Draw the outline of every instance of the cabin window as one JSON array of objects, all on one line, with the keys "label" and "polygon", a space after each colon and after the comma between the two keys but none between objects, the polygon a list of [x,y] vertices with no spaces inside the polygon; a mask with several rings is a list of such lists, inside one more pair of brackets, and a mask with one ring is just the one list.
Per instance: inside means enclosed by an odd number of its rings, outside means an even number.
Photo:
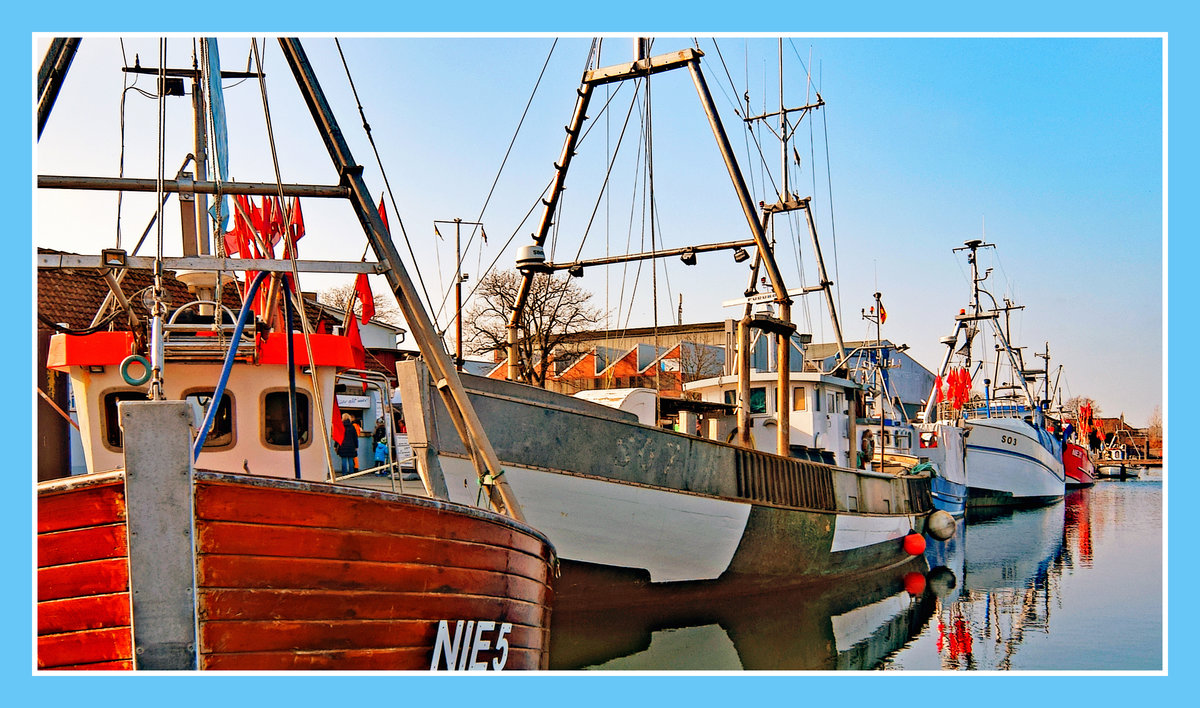
[{"label": "cabin window", "polygon": [[749,412],[752,414],[767,412],[767,392],[765,387],[755,387],[750,390]]},{"label": "cabin window", "polygon": [[793,403],[792,406],[793,410],[802,411],[806,409],[806,388],[802,387],[795,387],[792,392]]},{"label": "cabin window", "polygon": [[[221,400],[217,408],[215,416],[204,442],[203,449],[221,448],[230,446],[234,443],[233,409],[232,399],[228,392],[223,392]],[[213,390],[188,392],[183,398],[191,408],[196,420],[202,423],[212,400]]]},{"label": "cabin window", "polygon": [[147,401],[147,395],[145,391],[131,390],[109,392],[102,397],[104,441],[108,447],[119,449],[123,447],[123,437],[119,418],[118,403],[124,401]]},{"label": "cabin window", "polygon": [[[266,445],[291,447],[291,433],[288,390],[267,392],[263,400],[263,434]],[[310,400],[307,391],[297,390],[296,395],[297,426],[299,433],[299,444],[306,445],[310,438]]]},{"label": "cabin window", "polygon": [[822,391],[818,386],[815,390],[815,394],[814,399],[815,406],[814,408],[815,412],[821,412]]},{"label": "cabin window", "polygon": [[[750,390],[749,413],[767,413],[767,393],[765,387],[755,387]],[[737,394],[736,390],[725,390],[724,395],[725,403],[729,405],[736,405]]]}]

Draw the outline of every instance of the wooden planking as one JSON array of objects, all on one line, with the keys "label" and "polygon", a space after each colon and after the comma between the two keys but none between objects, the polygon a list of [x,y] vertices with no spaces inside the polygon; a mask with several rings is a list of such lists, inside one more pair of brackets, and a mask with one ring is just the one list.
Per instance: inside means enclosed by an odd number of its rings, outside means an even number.
[{"label": "wooden planking", "polygon": [[38,667],[44,670],[79,670],[102,671],[131,671],[134,669],[132,659],[129,659],[116,661],[100,662],[79,665]]},{"label": "wooden planking", "polygon": [[118,480],[112,483],[57,492],[47,492],[38,495],[38,534],[78,528],[125,522],[126,512],[123,482]]},{"label": "wooden planking", "polygon": [[[438,621],[420,620],[352,620],[337,621],[291,622],[287,621],[255,622],[236,621],[206,622],[201,625],[201,644],[204,652],[210,654],[283,651],[313,651],[416,648],[431,654],[438,627]],[[546,636],[543,629],[514,625],[507,637],[510,647],[542,648]]]},{"label": "wooden planking", "polygon": [[537,627],[549,626],[550,612],[548,605],[517,601],[507,598],[425,593],[367,592],[344,592],[325,590],[201,589],[198,600],[201,620],[302,620],[403,619],[438,620],[450,618],[482,618]]},{"label": "wooden planking", "polygon": [[89,665],[97,666],[106,662],[128,661],[132,659],[132,635],[129,627],[98,630],[41,636],[38,637],[37,659],[39,668],[69,667],[74,668],[85,668]]},{"label": "wooden planking", "polygon": [[37,608],[38,634],[43,635],[95,629],[131,626],[129,593],[115,593],[40,602]]},{"label": "wooden planking", "polygon": [[547,565],[544,560],[519,552],[505,551],[494,546],[456,540],[350,530],[250,524],[229,524],[209,521],[197,524],[198,551],[203,554],[236,555],[408,563],[457,567],[515,574],[541,582],[546,582]]},{"label": "wooden planking", "polygon": [[55,600],[64,598],[116,593],[129,590],[129,573],[126,558],[100,560],[46,568],[39,568],[37,572],[38,592],[38,601]]},{"label": "wooden planking", "polygon": [[550,602],[552,595],[548,585],[518,576],[475,570],[401,563],[384,563],[335,560],[202,555],[198,560],[198,585],[204,588],[270,588],[368,590],[392,592],[420,592],[479,595],[513,598],[541,604]]},{"label": "wooden planking", "polygon": [[47,567],[96,560],[126,557],[128,553],[127,529],[124,523],[43,533],[38,534],[38,567]]},{"label": "wooden planking", "polygon": [[[233,654],[205,655],[200,658],[203,669],[259,671],[286,670],[358,670],[429,671],[432,651],[426,647],[397,649],[355,650],[308,652],[262,652]],[[544,653],[537,650],[510,648],[504,670],[533,670],[549,668]]]},{"label": "wooden planking", "polygon": [[443,539],[451,539],[509,547],[537,557],[550,558],[550,548],[543,540],[513,528],[464,513],[449,513],[443,508],[428,506],[401,497],[381,498],[361,497],[345,494],[274,489],[215,482],[197,484],[196,511],[197,519],[340,529],[369,529],[384,533],[414,534]]}]

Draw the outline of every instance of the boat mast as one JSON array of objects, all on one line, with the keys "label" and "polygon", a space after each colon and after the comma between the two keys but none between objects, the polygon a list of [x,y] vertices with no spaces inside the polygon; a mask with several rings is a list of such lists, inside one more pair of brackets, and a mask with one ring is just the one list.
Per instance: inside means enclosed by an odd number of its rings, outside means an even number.
[{"label": "boat mast", "polygon": [[503,470],[452,362],[444,349],[430,318],[422,306],[416,290],[382,221],[362,176],[362,168],[355,161],[299,40],[295,38],[280,38],[279,43],[344,185],[350,190],[349,199],[378,260],[387,266],[385,275],[425,360],[432,370],[436,386],[465,446],[471,453],[477,472],[493,506],[518,520],[524,520],[524,515],[503,474]]}]

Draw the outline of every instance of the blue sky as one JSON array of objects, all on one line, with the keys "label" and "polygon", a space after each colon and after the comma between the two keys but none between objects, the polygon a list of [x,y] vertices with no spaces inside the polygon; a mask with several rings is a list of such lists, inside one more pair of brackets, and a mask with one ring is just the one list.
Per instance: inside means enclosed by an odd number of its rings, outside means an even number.
[{"label": "blue sky", "polygon": [[[812,199],[827,266],[835,281],[843,330],[848,340],[874,336],[859,314],[878,288],[890,315],[883,336],[906,344],[927,368],[937,367],[953,316],[969,297],[965,260],[952,249],[981,236],[999,247],[980,261],[994,268],[991,291],[1026,307],[1013,318],[1014,340],[1031,354],[1049,345],[1053,369],[1062,364],[1062,399],[1081,394],[1098,400],[1102,411],[1144,426],[1161,400],[1163,343],[1163,55],[1161,38],[862,38],[794,36],[783,42],[785,105],[796,108],[820,92],[827,105],[800,125],[790,189]],[[521,223],[551,178],[591,39],[580,37],[537,38],[344,38],[341,43],[398,208],[442,327],[452,323],[445,301],[454,259],[454,241],[433,238],[433,220],[484,220],[489,244],[465,238],[464,268],[475,282],[489,263],[511,268],[516,247],[528,242],[539,212]],[[650,82],[657,240],[660,248],[746,238],[750,235],[686,71],[658,75]],[[608,119],[602,117],[603,90],[588,111],[600,121],[578,150],[550,258],[571,261],[586,230],[582,258],[649,248],[643,210],[637,142],[641,96],[603,201],[598,187],[631,100],[631,85],[619,91]],[[116,174],[120,153],[121,46],[111,38],[86,39],[37,151],[39,171],[61,174]],[[589,269],[581,283],[618,324],[653,325],[652,289],[658,291],[658,323],[673,323],[682,295],[684,323],[736,317],[738,311],[720,305],[744,291],[747,272],[723,254],[704,254],[694,269],[668,259],[652,282],[647,265],[635,282],[633,269]],[[700,37],[705,75],[755,199],[775,200],[767,185],[778,182],[778,145],[759,129],[760,156],[732,108],[749,91],[754,114],[778,109],[778,45],[774,38]],[[275,140],[284,182],[331,184],[337,179],[273,41],[263,50]],[[115,199],[64,194],[39,197],[38,245],[86,252],[115,244]],[[258,86],[227,81],[233,179],[274,181]],[[377,199],[384,186],[335,45],[329,37],[310,37],[305,46]],[[308,258],[358,259],[365,244],[348,208],[305,202],[310,234],[300,252]],[[155,103],[130,91],[125,105],[125,175],[152,176]],[[818,280],[804,222],[794,219],[779,229],[778,257],[790,288]],[[188,150],[187,100],[176,99],[168,108],[168,173]],[[818,298],[796,303],[795,320],[819,342],[832,339],[832,329]],[[122,208],[125,239],[139,235],[151,208],[147,199],[126,198]],[[486,211],[485,201],[547,55],[547,69]],[[245,69],[250,54],[247,37],[224,37],[220,46],[225,67]],[[157,63],[157,42],[144,36],[125,40],[125,62]],[[610,37],[602,44],[602,66],[629,60],[630,38]],[[169,65],[190,66],[191,38],[168,40]],[[692,46],[689,36],[656,38],[654,54]],[[333,283],[317,277],[301,285],[315,290]]]}]

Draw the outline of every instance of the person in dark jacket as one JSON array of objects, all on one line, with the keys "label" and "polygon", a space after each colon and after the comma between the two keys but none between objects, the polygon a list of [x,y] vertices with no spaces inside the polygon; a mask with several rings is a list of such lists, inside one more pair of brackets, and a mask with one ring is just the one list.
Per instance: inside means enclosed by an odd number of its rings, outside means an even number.
[{"label": "person in dark jacket", "polygon": [[360,430],[352,415],[348,413],[342,413],[343,435],[342,442],[338,444],[336,450],[341,460],[341,475],[349,475],[355,471],[358,452],[358,441]]}]

